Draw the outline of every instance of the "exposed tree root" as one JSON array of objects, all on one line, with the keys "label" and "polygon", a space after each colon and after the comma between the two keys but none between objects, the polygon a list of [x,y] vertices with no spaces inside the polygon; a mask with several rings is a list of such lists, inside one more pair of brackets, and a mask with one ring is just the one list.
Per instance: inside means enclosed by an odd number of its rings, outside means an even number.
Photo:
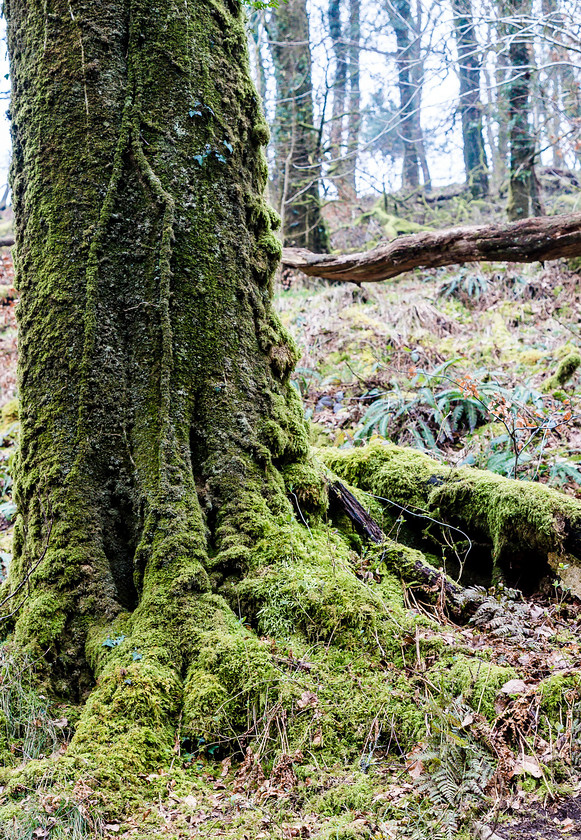
[{"label": "exposed tree root", "polygon": [[301,270],[305,274],[337,281],[375,282],[394,277],[418,267],[430,268],[474,262],[492,261],[531,262],[578,256],[581,252],[581,213],[544,217],[528,218],[514,223],[457,227],[445,230],[406,235],[368,251],[347,255],[314,254],[305,249],[284,248],[282,259],[284,265]]}]

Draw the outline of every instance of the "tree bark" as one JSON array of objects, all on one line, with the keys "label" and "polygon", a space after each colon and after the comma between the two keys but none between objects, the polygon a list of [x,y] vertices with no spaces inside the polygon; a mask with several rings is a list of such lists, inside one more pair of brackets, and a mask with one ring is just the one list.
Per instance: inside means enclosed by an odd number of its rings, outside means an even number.
[{"label": "tree bark", "polygon": [[[46,678],[59,695],[78,700],[98,682],[71,749],[142,767],[170,754],[180,704],[185,726],[201,732],[210,701],[199,699],[202,683],[213,694],[212,715],[227,697],[240,691],[244,722],[250,695],[242,688],[244,666],[231,686],[199,658],[208,646],[246,646],[245,632],[211,582],[243,569],[268,533],[279,546],[292,515],[280,469],[307,461],[308,445],[300,401],[288,380],[298,352],[271,308],[271,278],[281,250],[273,229],[277,216],[264,204],[266,125],[249,74],[244,23],[239,4],[223,1],[178,5],[160,0],[153,16],[147,3],[90,0],[80,7],[66,0],[55,0],[46,19],[42,5],[10,0],[7,7],[12,76],[13,194],[16,228],[20,334],[20,445],[16,475],[17,522],[7,598],[27,578],[26,599],[13,598],[16,642],[47,661]],[[105,638],[126,642],[109,649]],[[123,683],[119,669],[131,671]]]},{"label": "tree bark", "polygon": [[359,67],[360,41],[360,0],[349,0],[348,5],[349,18],[345,30],[341,18],[342,0],[330,0],[328,12],[329,33],[331,37],[335,64],[333,85],[332,112],[329,145],[331,160],[327,174],[335,185],[340,200],[351,201],[356,200],[356,174],[360,127],[361,123],[360,102],[360,71]]},{"label": "tree bark", "polygon": [[402,183],[403,189],[416,189],[420,183],[420,157],[418,145],[420,139],[418,135],[419,117],[419,96],[417,74],[418,70],[417,63],[419,59],[419,35],[415,30],[410,0],[387,0],[386,6],[390,21],[396,35],[397,51],[398,83],[400,102],[400,115],[399,130],[403,146]]},{"label": "tree bark", "polygon": [[290,0],[273,9],[267,26],[275,72],[277,98],[273,137],[273,143],[276,156],[273,179],[276,205],[282,218],[283,241],[289,245],[328,250],[326,230],[322,216],[319,190],[321,167],[318,131],[314,124],[314,116],[309,22],[305,0]]},{"label": "tree bark", "polygon": [[341,17],[341,0],[329,0],[328,16],[329,34],[331,38],[335,64],[332,92],[332,115],[330,125],[329,149],[331,160],[328,173],[336,187],[340,199],[346,198],[344,191],[344,170],[348,163],[344,158],[343,137],[346,112],[348,52],[346,48]]},{"label": "tree bark", "polygon": [[347,126],[347,153],[349,166],[348,173],[347,190],[349,200],[354,201],[357,196],[357,187],[356,180],[359,139],[361,124],[360,62],[361,36],[360,16],[361,12],[361,5],[360,0],[349,0],[349,48],[348,52],[349,60],[349,104]]},{"label": "tree bark", "polygon": [[532,218],[502,225],[486,225],[466,227],[403,236],[368,251],[347,255],[314,254],[305,250],[284,248],[282,260],[284,265],[301,270],[305,274],[337,281],[376,282],[394,277],[419,267],[430,268],[474,262],[503,261],[527,263],[581,255],[581,213],[567,215]]},{"label": "tree bark", "polygon": [[467,183],[474,197],[484,197],[488,195],[488,168],[484,143],[482,120],[482,105],[480,101],[480,80],[481,62],[472,12],[471,0],[454,0],[453,7],[458,59],[458,72],[460,84],[459,109],[462,121],[463,151]]},{"label": "tree bark", "polygon": [[529,37],[524,33],[519,14],[531,6],[523,0],[510,0],[504,4],[503,9],[508,18],[505,26],[509,40],[510,77],[508,83],[508,108],[510,159],[510,174],[507,212],[509,220],[515,220],[542,215],[542,205],[540,195],[540,187],[535,170],[535,139],[531,124],[531,102],[533,47]]}]

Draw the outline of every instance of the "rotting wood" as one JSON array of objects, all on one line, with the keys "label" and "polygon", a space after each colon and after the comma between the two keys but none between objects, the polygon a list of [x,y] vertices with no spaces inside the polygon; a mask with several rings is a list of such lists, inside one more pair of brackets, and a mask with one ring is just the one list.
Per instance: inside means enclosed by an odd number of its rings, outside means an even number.
[{"label": "rotting wood", "polygon": [[[332,502],[339,506],[351,521],[355,530],[377,545],[387,540],[381,528],[343,483],[334,481],[329,484],[329,495]],[[464,589],[461,585],[457,584],[441,572],[426,563],[422,563],[419,559],[414,562],[414,569],[419,578],[423,579],[426,585],[442,589],[451,600],[456,604]]]},{"label": "rotting wood", "polygon": [[301,270],[305,274],[335,281],[376,282],[394,277],[416,268],[430,268],[474,262],[492,261],[527,263],[581,255],[581,213],[531,218],[512,223],[489,225],[467,226],[400,236],[369,251],[345,255],[315,254],[305,249],[283,248],[282,261],[285,266]]}]

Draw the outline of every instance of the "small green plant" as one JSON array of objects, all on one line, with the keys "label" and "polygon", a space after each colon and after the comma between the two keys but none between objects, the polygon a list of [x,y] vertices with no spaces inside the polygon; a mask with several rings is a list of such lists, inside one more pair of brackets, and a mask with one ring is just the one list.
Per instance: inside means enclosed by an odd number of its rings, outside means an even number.
[{"label": "small green plant", "polygon": [[[441,365],[432,372],[416,371],[408,392],[404,392],[396,382],[392,390],[382,395],[369,406],[360,427],[353,438],[357,441],[367,440],[374,434],[392,438],[399,443],[414,442],[418,448],[433,450],[445,442],[452,442],[463,433],[473,430],[486,419],[486,407],[482,400],[464,392],[452,378],[446,376],[446,371],[458,360],[452,360]],[[438,390],[435,383],[443,378],[450,381],[451,386]]]},{"label": "small green plant", "polygon": [[0,651],[0,754],[3,753],[4,763],[16,763],[25,762],[53,752],[63,740],[63,734],[68,725],[68,721],[53,714],[49,701],[35,689],[33,681],[33,664],[26,656],[16,657],[7,646],[1,646]]},{"label": "small green plant", "polygon": [[[263,0],[243,0],[243,5],[253,10],[264,10],[270,8],[278,8],[280,4],[279,0],[265,0],[263,3]],[[281,2],[286,2],[286,0],[281,0]]]},{"label": "small green plant", "polygon": [[469,623],[497,637],[508,641],[512,644],[520,644],[534,636],[530,624],[530,614],[529,605],[524,599],[521,591],[501,584],[489,591],[482,587],[476,586],[465,588],[460,597],[460,602],[465,606],[473,604],[478,606]]},{"label": "small green plant", "polygon": [[[526,384],[509,390],[492,380],[490,372],[484,372],[479,379],[469,374],[455,377],[447,372],[459,361],[455,359],[446,362],[430,372],[413,370],[415,374],[406,392],[395,382],[391,390],[379,395],[367,409],[362,422],[353,437],[354,444],[361,443],[375,435],[390,439],[399,444],[412,443],[418,448],[436,453],[446,446],[454,446],[478,427],[488,423],[500,424],[505,430],[493,436],[483,454],[483,467],[508,477],[527,477],[533,480],[546,477],[550,482],[564,484],[570,482],[581,483],[581,469],[571,462],[559,459],[547,464],[545,452],[547,441],[578,421],[570,399],[559,400],[546,395]],[[468,456],[465,462],[474,464],[475,456]],[[443,381],[447,387],[438,386]]]},{"label": "small green plant", "polygon": [[461,299],[468,299],[472,301],[477,301],[489,292],[490,284],[489,279],[484,275],[473,269],[471,270],[463,268],[457,271],[452,278],[446,281],[440,288],[438,292],[438,297],[455,297]]},{"label": "small green plant", "polygon": [[434,699],[428,701],[429,736],[423,750],[414,755],[415,764],[422,770],[416,781],[416,788],[422,799],[421,803],[409,810],[414,810],[414,818],[403,830],[403,836],[413,840],[435,839],[450,840],[457,837],[461,826],[476,808],[481,808],[485,795],[485,790],[495,771],[495,764],[491,754],[478,741],[471,730],[476,714],[460,697],[444,706]]},{"label": "small green plant", "polygon": [[[571,589],[561,578],[553,580],[553,585],[557,599],[557,605],[561,607],[565,599],[570,593]],[[569,568],[569,564],[561,562],[558,565],[559,574],[561,574]]]}]

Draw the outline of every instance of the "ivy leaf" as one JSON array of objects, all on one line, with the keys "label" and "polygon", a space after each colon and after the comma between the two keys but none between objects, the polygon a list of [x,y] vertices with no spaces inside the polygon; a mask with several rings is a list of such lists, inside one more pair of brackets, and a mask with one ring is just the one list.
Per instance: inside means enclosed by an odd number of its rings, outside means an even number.
[{"label": "ivy leaf", "polygon": [[255,10],[262,10],[270,8],[279,8],[279,0],[243,0],[243,4],[248,7]]},{"label": "ivy leaf", "polygon": [[10,501],[0,504],[0,515],[10,523],[16,512],[17,508],[16,504]]},{"label": "ivy leaf", "polygon": [[121,644],[125,639],[125,635],[121,635],[114,638],[109,637],[102,643],[102,647],[113,648]]}]

